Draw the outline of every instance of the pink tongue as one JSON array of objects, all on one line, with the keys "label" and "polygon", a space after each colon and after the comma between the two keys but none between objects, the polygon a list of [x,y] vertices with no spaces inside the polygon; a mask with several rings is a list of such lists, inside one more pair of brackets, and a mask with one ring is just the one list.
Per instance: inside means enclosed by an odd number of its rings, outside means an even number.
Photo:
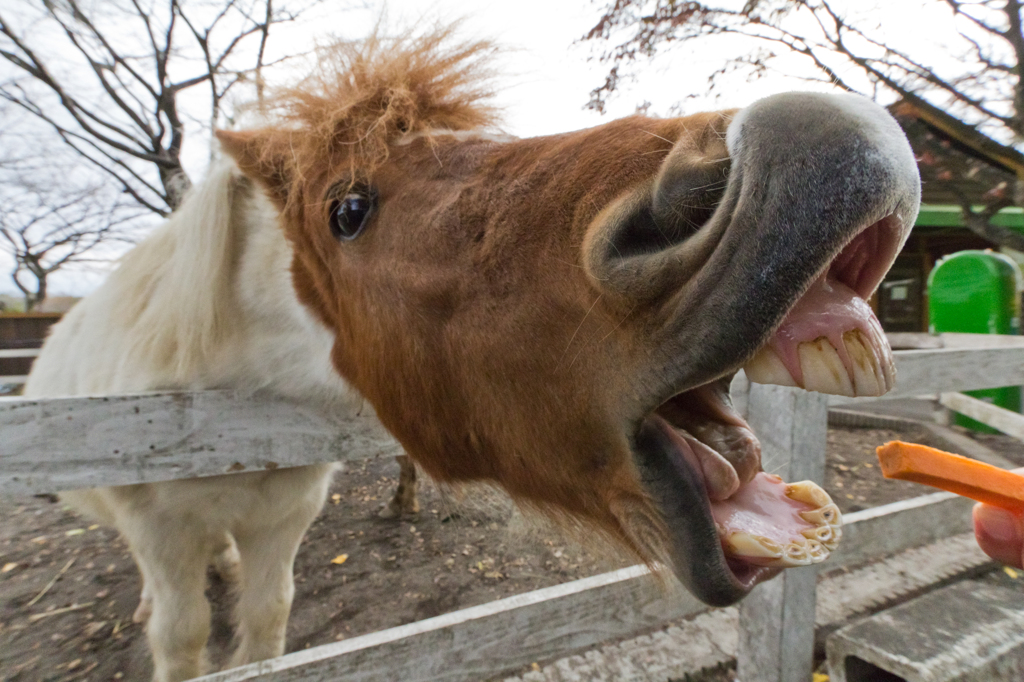
[{"label": "pink tongue", "polygon": [[787,484],[777,476],[759,472],[751,482],[743,486],[728,500],[711,502],[711,512],[721,534],[726,537],[737,532],[744,532],[772,539],[782,545],[803,538],[801,532],[816,526],[799,516],[799,512],[812,510],[813,506],[786,497]]},{"label": "pink tongue", "polygon": [[849,287],[829,276],[826,272],[813,282],[809,289],[790,311],[768,345],[774,350],[797,383],[803,386],[803,376],[798,354],[798,344],[823,337],[827,338],[852,376],[852,362],[848,355],[842,337],[845,332],[859,330],[877,347],[884,347],[884,334],[878,321],[868,303]]}]

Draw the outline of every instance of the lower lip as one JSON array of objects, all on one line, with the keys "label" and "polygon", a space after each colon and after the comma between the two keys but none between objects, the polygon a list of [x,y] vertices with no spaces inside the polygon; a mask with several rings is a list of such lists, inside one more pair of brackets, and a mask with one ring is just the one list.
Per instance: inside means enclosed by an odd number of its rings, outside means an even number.
[{"label": "lower lip", "polygon": [[[724,555],[724,546],[722,550],[726,564],[736,580],[745,590],[749,590],[759,583],[778,575],[782,569],[759,566],[751,564],[741,559]],[[672,452],[676,459],[675,466],[685,466],[695,474],[703,484],[704,478],[699,463],[687,444],[675,433],[675,429],[663,418],[657,415],[651,415],[655,422],[670,438],[671,442],[676,445]],[[714,503],[708,499],[709,506],[714,509]]]}]

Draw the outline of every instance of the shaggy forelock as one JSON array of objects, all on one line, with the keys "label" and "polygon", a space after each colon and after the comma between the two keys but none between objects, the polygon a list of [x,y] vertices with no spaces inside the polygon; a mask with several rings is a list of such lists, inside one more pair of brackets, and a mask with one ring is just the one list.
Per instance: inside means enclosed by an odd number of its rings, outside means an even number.
[{"label": "shaggy forelock", "polygon": [[486,101],[493,97],[491,60],[497,49],[487,41],[459,42],[454,39],[455,27],[443,27],[424,34],[408,32],[395,37],[382,37],[379,29],[367,39],[356,42],[339,42],[320,49],[314,71],[296,86],[279,90],[266,105],[276,124],[290,133],[296,175],[303,177],[312,165],[323,163],[324,159],[338,153],[353,174],[368,175],[388,159],[390,145],[409,133],[429,136],[432,131],[453,131],[488,128],[498,124],[497,110]]}]

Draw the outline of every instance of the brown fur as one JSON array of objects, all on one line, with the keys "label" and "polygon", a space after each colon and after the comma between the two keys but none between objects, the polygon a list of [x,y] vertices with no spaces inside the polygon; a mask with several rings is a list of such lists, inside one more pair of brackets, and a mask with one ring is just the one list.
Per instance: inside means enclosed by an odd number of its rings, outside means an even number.
[{"label": "brown fur", "polygon": [[[593,219],[627,189],[649,184],[677,140],[701,161],[725,159],[725,119],[716,113],[669,121],[634,117],[589,130],[498,145],[487,141],[458,141],[440,134],[389,147],[402,133],[478,127],[492,120],[492,111],[475,101],[484,91],[474,79],[482,44],[444,48],[447,32],[387,45],[377,37],[365,48],[339,47],[340,65],[288,92],[278,108],[286,114],[284,126],[251,133],[219,133],[222,144],[248,175],[261,179],[283,211],[285,231],[297,249],[292,273],[299,296],[337,333],[333,356],[337,370],[373,404],[380,418],[430,476],[443,481],[495,481],[521,501],[564,518],[592,523],[650,560],[658,551],[661,521],[637,479],[627,435],[638,414],[638,341],[657,325],[658,301],[640,312],[587,275],[581,250]],[[379,192],[379,209],[370,228],[354,242],[339,245],[327,230],[328,206],[358,178]]]}]

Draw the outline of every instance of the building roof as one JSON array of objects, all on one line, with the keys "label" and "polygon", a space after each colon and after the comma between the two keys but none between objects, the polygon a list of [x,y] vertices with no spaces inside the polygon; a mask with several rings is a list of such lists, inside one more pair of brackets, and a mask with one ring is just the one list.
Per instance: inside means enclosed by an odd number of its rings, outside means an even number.
[{"label": "building roof", "polygon": [[1011,203],[1018,172],[1024,177],[1024,156],[1012,148],[998,144],[967,125],[925,103],[916,104],[902,101],[889,108],[906,134],[915,153],[921,174],[923,202],[927,204],[959,206],[965,204],[982,206],[1002,202]]}]

